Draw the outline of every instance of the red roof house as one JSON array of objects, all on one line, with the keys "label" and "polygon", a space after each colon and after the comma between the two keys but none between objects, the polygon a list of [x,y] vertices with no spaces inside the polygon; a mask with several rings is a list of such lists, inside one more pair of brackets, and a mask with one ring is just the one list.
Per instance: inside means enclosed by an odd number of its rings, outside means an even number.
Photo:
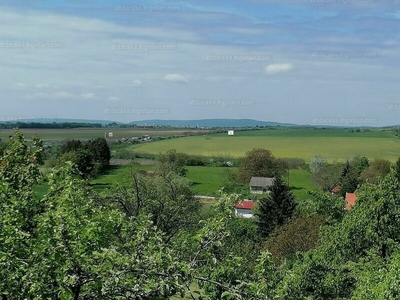
[{"label": "red roof house", "polygon": [[357,200],[357,196],[353,193],[346,193],[346,197],[345,198],[346,202],[346,206],[345,208],[346,210],[350,210],[355,204]]},{"label": "red roof house", "polygon": [[334,187],[331,191],[332,194],[337,194],[339,191],[340,193],[341,187],[342,186],[338,185]]},{"label": "red roof house", "polygon": [[245,200],[244,201],[235,205],[235,215],[241,217],[247,218],[251,218],[254,217],[253,209],[256,203],[255,201]]}]

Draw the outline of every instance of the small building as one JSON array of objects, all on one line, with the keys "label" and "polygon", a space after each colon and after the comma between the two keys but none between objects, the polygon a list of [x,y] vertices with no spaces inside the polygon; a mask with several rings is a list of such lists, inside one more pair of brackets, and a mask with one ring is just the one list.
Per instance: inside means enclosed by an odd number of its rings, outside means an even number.
[{"label": "small building", "polygon": [[353,193],[346,193],[345,199],[346,201],[346,205],[345,209],[348,210],[350,210],[355,204],[357,200],[357,196]]},{"label": "small building", "polygon": [[253,209],[256,203],[255,201],[248,200],[244,200],[244,201],[235,205],[235,215],[238,217],[249,218],[253,218],[254,216],[254,214]]},{"label": "small building", "polygon": [[342,186],[338,185],[334,187],[331,191],[332,194],[336,194],[340,192],[341,188],[341,187]]},{"label": "small building", "polygon": [[151,139],[152,138],[148,135],[143,135],[141,140],[144,141],[150,141]]},{"label": "small building", "polygon": [[228,130],[228,136],[234,136],[234,130]]},{"label": "small building", "polygon": [[112,138],[113,136],[113,132],[109,132],[108,135],[109,138]]},{"label": "small building", "polygon": [[269,193],[269,189],[271,188],[274,183],[274,178],[264,177],[252,177],[250,181],[250,193],[257,194]]}]

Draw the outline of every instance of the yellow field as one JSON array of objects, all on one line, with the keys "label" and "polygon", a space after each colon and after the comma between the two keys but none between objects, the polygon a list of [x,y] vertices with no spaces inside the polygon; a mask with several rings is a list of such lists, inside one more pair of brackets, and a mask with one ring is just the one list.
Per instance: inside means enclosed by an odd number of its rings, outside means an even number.
[{"label": "yellow field", "polygon": [[384,158],[393,162],[400,157],[400,139],[386,133],[381,136],[376,132],[363,135],[345,135],[345,134],[333,136],[309,135],[304,135],[304,132],[299,131],[299,137],[294,134],[279,135],[277,134],[264,136],[260,134],[254,135],[247,135],[229,137],[224,135],[215,135],[188,137],[141,144],[133,147],[132,150],[136,152],[156,154],[172,149],[192,155],[199,155],[213,157],[243,157],[246,152],[254,148],[263,148],[271,150],[276,157],[295,157],[302,158],[308,161],[314,156],[318,154],[324,156],[330,161],[342,161],[355,155],[364,155],[371,159],[376,158]]}]

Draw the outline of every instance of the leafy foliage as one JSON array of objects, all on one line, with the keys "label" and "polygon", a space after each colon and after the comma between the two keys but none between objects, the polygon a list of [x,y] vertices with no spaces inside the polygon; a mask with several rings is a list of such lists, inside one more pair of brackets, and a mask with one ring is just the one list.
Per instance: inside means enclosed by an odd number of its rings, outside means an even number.
[{"label": "leafy foliage", "polygon": [[242,161],[239,168],[238,176],[238,180],[243,183],[248,184],[252,176],[259,177],[274,177],[280,174],[284,168],[280,162],[272,155],[271,151],[262,148],[258,148],[250,151],[246,153],[246,157]]},{"label": "leafy foliage", "polygon": [[376,183],[380,180],[379,179],[383,177],[389,173],[391,164],[390,161],[382,159],[376,159],[372,161],[371,162],[368,168],[364,170],[361,174],[361,179],[365,181],[367,181],[371,183]]},{"label": "leafy foliage", "polygon": [[165,239],[169,241],[172,238],[181,230],[195,224],[199,221],[201,205],[198,199],[194,197],[194,193],[190,188],[189,182],[185,178],[181,178],[171,174],[165,176],[153,173],[148,173],[132,172],[130,180],[124,184],[118,185],[110,190],[105,197],[104,204],[119,209],[128,218],[136,217],[142,214],[149,215],[155,227],[164,233]]},{"label": "leafy foliage", "polygon": [[358,200],[353,209],[345,214],[342,221],[323,228],[319,247],[305,256],[303,260],[297,262],[293,269],[284,279],[279,292],[282,297],[293,299],[309,298],[320,299],[348,299],[353,297],[358,298],[362,295],[369,295],[367,299],[395,299],[400,290],[396,284],[388,286],[388,282],[396,283],[396,277],[390,278],[381,270],[390,270],[392,262],[396,261],[400,248],[400,211],[400,200],[398,192],[398,182],[393,171],[378,185],[364,184],[358,193]]},{"label": "leafy foliage", "polygon": [[171,172],[172,172],[180,176],[185,176],[187,172],[187,170],[185,167],[186,162],[188,158],[188,156],[182,153],[179,153],[174,149],[168,151],[164,154],[161,153],[158,158],[158,168],[161,174],[166,175]]},{"label": "leafy foliage", "polygon": [[318,243],[320,227],[326,222],[322,216],[313,216],[315,217],[303,218],[297,218],[273,231],[267,242],[267,248],[275,259],[280,260],[287,258],[293,258],[297,252],[305,252],[315,248]]},{"label": "leafy foliage", "polygon": [[111,152],[106,140],[103,138],[95,138],[97,139],[90,140],[84,143],[79,140],[68,140],[61,144],[59,150],[60,160],[52,159],[49,166],[60,166],[64,164],[68,161],[72,162],[75,165],[77,174],[86,179],[97,174],[110,164]]}]

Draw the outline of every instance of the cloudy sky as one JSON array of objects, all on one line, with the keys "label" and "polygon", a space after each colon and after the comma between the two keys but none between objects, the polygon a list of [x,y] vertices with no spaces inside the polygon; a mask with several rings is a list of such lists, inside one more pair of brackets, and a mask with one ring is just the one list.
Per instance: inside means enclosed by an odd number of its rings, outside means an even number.
[{"label": "cloudy sky", "polygon": [[22,118],[63,118],[109,120],[126,122],[148,119],[247,118],[261,120],[304,124],[359,125],[363,123],[373,126],[400,124],[400,0],[216,0],[154,1],[136,2],[121,0],[53,0],[0,1],[0,66],[1,70],[0,93],[0,121]]}]

